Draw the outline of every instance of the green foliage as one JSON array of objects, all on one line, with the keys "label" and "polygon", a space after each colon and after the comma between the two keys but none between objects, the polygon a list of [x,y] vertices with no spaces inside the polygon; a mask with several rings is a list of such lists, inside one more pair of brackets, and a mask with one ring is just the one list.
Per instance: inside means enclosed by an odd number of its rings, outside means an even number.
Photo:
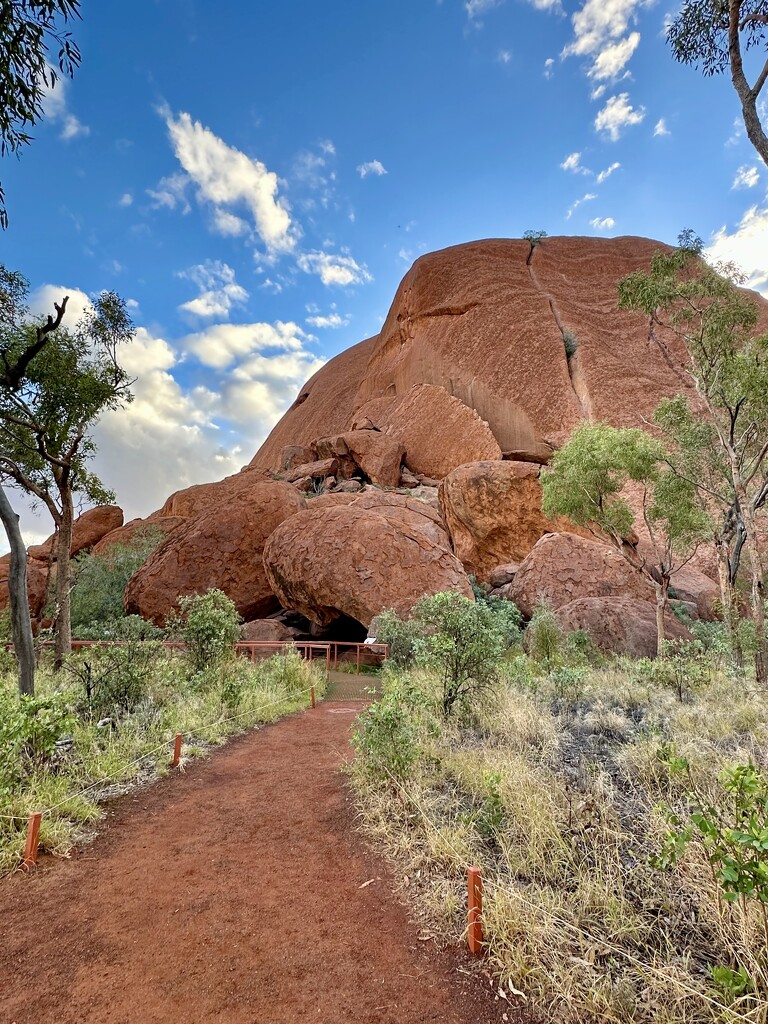
[{"label": "green foliage", "polygon": [[159,644],[139,639],[120,646],[104,645],[89,647],[68,659],[65,666],[67,674],[77,682],[80,691],[77,703],[79,713],[90,720],[110,719],[115,726],[122,717],[135,711],[147,697],[149,682],[167,656],[164,648]]},{"label": "green foliage", "polygon": [[543,239],[547,237],[547,232],[543,230],[526,230],[523,235],[523,239],[529,241],[532,249],[539,244]]},{"label": "green foliage", "polygon": [[710,977],[718,994],[731,1003],[754,990],[754,981],[743,965],[737,971],[726,966],[710,966]]},{"label": "green foliage", "polygon": [[[52,65],[50,50],[52,44],[57,50],[57,63],[60,74],[71,77],[80,62],[80,52],[70,33],[65,30],[67,23],[79,17],[80,0],[24,0],[24,2],[4,2],[0,10],[0,41],[4,58],[0,66],[0,94],[3,98],[0,108],[0,156],[18,152],[33,139],[28,130],[43,119],[46,93],[55,86],[59,74]],[[7,228],[8,220],[3,191],[0,186],[0,228]]]},{"label": "green foliage", "polygon": [[525,644],[528,654],[536,661],[540,663],[546,668],[554,666],[560,659],[564,650],[566,637],[552,607],[544,602],[536,606],[525,633]]},{"label": "green foliage", "polygon": [[420,626],[414,619],[403,620],[393,609],[386,609],[374,618],[369,629],[369,636],[375,636],[377,641],[388,644],[388,659],[394,666],[403,667],[411,664],[415,656],[414,645],[417,638],[421,635]]},{"label": "green foliage", "polygon": [[577,336],[570,330],[563,331],[563,341],[567,358],[571,358],[577,351],[579,344]]},{"label": "green foliage", "polygon": [[73,635],[85,640],[80,631],[84,626],[117,620],[123,615],[123,593],[130,578],[146,560],[165,535],[162,531],[148,526],[134,535],[128,544],[114,544],[103,555],[87,554],[75,559],[74,580],[71,598],[71,612]]},{"label": "green foliage", "polygon": [[166,631],[137,615],[133,615],[93,622],[79,626],[76,632],[76,639],[90,641],[126,641],[149,640],[163,640]]},{"label": "green foliage", "polygon": [[64,696],[57,694],[40,697],[16,694],[0,688],[0,797],[13,792],[33,770],[52,760],[56,751],[56,742],[73,727],[73,718]]},{"label": "green foliage", "polygon": [[211,589],[204,594],[184,597],[180,602],[180,622],[179,633],[187,648],[187,653],[194,670],[201,671],[221,663],[231,655],[239,636],[240,617],[232,601],[221,590]]},{"label": "green foliage", "polygon": [[375,778],[381,779],[390,775],[404,782],[421,756],[420,734],[417,717],[413,711],[426,703],[424,696],[415,688],[396,683],[390,687],[380,700],[370,706],[358,717],[352,741],[365,772]]}]

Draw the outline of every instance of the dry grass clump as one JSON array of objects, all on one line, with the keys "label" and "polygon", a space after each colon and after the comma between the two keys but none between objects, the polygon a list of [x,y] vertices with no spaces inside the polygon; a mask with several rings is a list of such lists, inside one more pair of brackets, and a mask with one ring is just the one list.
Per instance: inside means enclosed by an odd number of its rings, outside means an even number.
[{"label": "dry grass clump", "polygon": [[[667,680],[649,663],[560,667],[543,672],[527,659],[510,667],[506,683],[485,706],[470,709],[463,721],[442,721],[428,677],[388,672],[384,699],[361,719],[351,771],[363,829],[389,855],[417,913],[447,938],[460,939],[465,929],[466,866],[478,863],[484,877],[484,923],[488,957],[500,978],[536,1018],[566,1022],[609,1021],[618,1024],[707,1024],[745,1020],[758,1024],[768,1023],[768,955],[766,907],[752,898],[727,901],[703,846],[693,839],[675,860],[663,861],[671,832],[690,826],[696,799],[726,807],[721,774],[734,765],[768,765],[768,702],[744,682],[719,671],[697,672],[695,687]],[[381,754],[384,742],[402,755],[396,765]]]}]

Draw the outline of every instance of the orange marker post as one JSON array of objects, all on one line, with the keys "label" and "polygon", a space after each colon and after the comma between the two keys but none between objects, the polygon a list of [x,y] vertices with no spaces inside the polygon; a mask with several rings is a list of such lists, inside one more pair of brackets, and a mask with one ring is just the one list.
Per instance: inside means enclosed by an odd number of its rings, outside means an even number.
[{"label": "orange marker post", "polygon": [[29,816],[27,835],[22,866],[24,870],[30,870],[37,866],[40,824],[42,819],[42,812],[35,812]]},{"label": "orange marker post", "polygon": [[477,955],[482,952],[483,939],[482,920],[482,879],[480,869],[476,867],[469,867],[468,872],[468,944],[470,952]]},{"label": "orange marker post", "polygon": [[180,762],[182,745],[182,734],[176,734],[175,738],[173,759],[172,764],[172,768],[177,768]]},{"label": "orange marker post", "polygon": [[310,692],[311,694],[311,707],[314,709],[316,706],[316,702],[315,689],[313,685]]}]

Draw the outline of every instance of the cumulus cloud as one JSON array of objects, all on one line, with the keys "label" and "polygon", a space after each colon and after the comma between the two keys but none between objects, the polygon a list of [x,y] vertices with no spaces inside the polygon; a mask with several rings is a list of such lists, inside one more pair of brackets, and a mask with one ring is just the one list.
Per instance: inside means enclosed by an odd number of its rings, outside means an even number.
[{"label": "cumulus cloud", "polygon": [[498,56],[498,62],[505,64],[509,64],[512,59],[512,53],[508,50],[500,50]]},{"label": "cumulus cloud", "polygon": [[215,208],[213,212],[213,220],[212,225],[213,229],[216,233],[226,237],[236,237],[248,234],[250,230],[247,222],[229,211],[219,208]]},{"label": "cumulus cloud", "polygon": [[364,163],[358,166],[357,170],[361,178],[363,179],[370,175],[379,176],[387,175],[388,171],[379,160],[373,160]]},{"label": "cumulus cloud", "polygon": [[644,119],[646,110],[642,107],[634,108],[629,101],[629,97],[626,92],[610,98],[596,116],[594,124],[597,131],[607,135],[613,141],[617,141],[621,136],[626,128],[641,123]]},{"label": "cumulus cloud", "polygon": [[229,145],[198,121],[194,121],[187,112],[175,116],[167,109],[164,116],[172,146],[186,176],[194,185],[198,202],[211,205],[215,211],[222,210],[232,213],[232,208],[248,211],[253,220],[254,228],[269,254],[289,252],[295,248],[298,230],[293,223],[287,203],[279,194],[278,176],[260,161]]},{"label": "cumulus cloud", "polygon": [[315,314],[306,318],[306,322],[311,326],[317,329],[338,329],[349,325],[350,321],[350,317],[343,317],[336,312],[332,312],[326,315]]},{"label": "cumulus cloud", "polygon": [[547,58],[544,63],[544,77],[548,79],[553,78],[553,68],[555,62],[553,58]]},{"label": "cumulus cloud", "polygon": [[590,221],[590,225],[597,230],[607,230],[613,228],[615,224],[615,220],[610,217],[601,218],[597,217]]},{"label": "cumulus cloud", "polygon": [[756,166],[752,166],[742,165],[738,170],[733,180],[732,189],[742,189],[755,187],[759,180],[759,172]]},{"label": "cumulus cloud", "polygon": [[665,118],[661,117],[655,125],[653,134],[657,137],[663,137],[668,136],[671,134],[667,126]]},{"label": "cumulus cloud", "polygon": [[357,284],[370,283],[374,279],[365,265],[358,264],[350,254],[334,254],[318,251],[300,254],[297,260],[297,264],[302,271],[318,275],[324,285],[345,287]]},{"label": "cumulus cloud", "polygon": [[117,204],[122,207],[128,207],[132,205],[133,201],[133,195],[128,192],[122,194]]},{"label": "cumulus cloud", "polygon": [[203,264],[197,265],[179,273],[179,277],[192,281],[200,289],[197,297],[180,305],[178,310],[200,318],[226,317],[233,306],[244,303],[249,298],[249,292],[236,282],[234,270],[225,262],[209,260]]},{"label": "cumulus cloud", "polygon": [[183,214],[189,213],[191,208],[186,195],[189,179],[184,173],[177,173],[162,178],[155,189],[147,189],[146,193],[151,197],[153,208],[165,208],[173,210],[178,206]]},{"label": "cumulus cloud", "polygon": [[759,208],[756,204],[745,212],[736,230],[730,233],[725,225],[712,235],[709,246],[705,251],[705,256],[713,262],[734,263],[746,273],[748,286],[761,292],[764,296],[768,297],[768,207]]},{"label": "cumulus cloud", "polygon": [[274,324],[261,322],[240,324],[220,323],[212,325],[199,332],[188,335],[180,343],[184,350],[195,355],[203,365],[216,369],[223,369],[257,352],[279,353],[285,351],[302,354],[309,337],[296,323],[278,321]]},{"label": "cumulus cloud", "polygon": [[464,5],[469,19],[475,21],[490,10],[498,6],[503,0],[466,0]]},{"label": "cumulus cloud", "polygon": [[91,300],[87,294],[80,289],[48,284],[44,284],[32,291],[29,296],[29,307],[33,316],[42,316],[55,315],[55,304],[60,304],[64,297],[68,295],[68,301],[62,324],[69,329],[74,328],[86,312],[90,312],[93,308]]},{"label": "cumulus cloud", "polygon": [[566,157],[560,164],[561,169],[575,173],[589,175],[593,173],[590,169],[581,164],[581,152],[573,152]]},{"label": "cumulus cloud", "polygon": [[596,199],[597,195],[594,193],[586,193],[585,195],[575,201],[568,210],[566,214],[566,220],[569,220],[578,207],[584,203]]},{"label": "cumulus cloud", "polygon": [[640,42],[640,33],[628,31],[631,22],[635,19],[638,10],[652,0],[586,0],[582,7],[572,15],[573,39],[563,50],[561,56],[592,57],[592,63],[587,72],[590,77],[596,80],[615,80],[621,75]]}]

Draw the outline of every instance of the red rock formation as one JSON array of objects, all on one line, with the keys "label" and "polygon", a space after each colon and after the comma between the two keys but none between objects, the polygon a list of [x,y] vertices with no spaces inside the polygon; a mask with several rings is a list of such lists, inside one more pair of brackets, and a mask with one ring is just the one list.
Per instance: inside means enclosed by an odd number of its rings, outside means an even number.
[{"label": "red rock formation", "polygon": [[240,615],[247,620],[259,618],[277,609],[278,605],[264,572],[262,554],[265,542],[279,524],[306,507],[305,500],[293,486],[282,482],[262,482],[189,520],[175,530],[154,552],[127,584],[124,601],[126,611],[162,624],[180,596],[203,592],[214,587],[222,590],[235,604]]},{"label": "red rock formation", "polygon": [[522,561],[544,534],[564,530],[579,532],[571,523],[562,518],[551,520],[541,511],[542,491],[539,476],[540,467],[533,463],[506,462],[473,462],[453,470],[442,482],[439,492],[440,510],[451,537],[454,550],[467,571],[486,582],[491,571],[499,564]]},{"label": "red rock formation", "polygon": [[[90,509],[77,518],[73,525],[71,553],[73,556],[91,548],[107,534],[123,525],[123,512],[118,506],[106,505]],[[32,546],[28,549],[29,557],[47,562],[51,553],[55,538],[55,533],[41,544]]]},{"label": "red rock formation", "polygon": [[242,624],[240,631],[240,638],[242,642],[272,642],[276,643],[289,642],[299,634],[299,630],[290,627],[276,619],[258,619]]},{"label": "red rock formation", "polygon": [[359,469],[372,483],[382,487],[397,487],[400,482],[401,465],[405,452],[403,442],[376,430],[368,429],[360,429],[329,437],[318,439],[315,443],[319,455],[324,458],[335,457],[346,468],[342,476],[350,476]]},{"label": "red rock formation", "polygon": [[[38,619],[41,615],[47,599],[48,589],[48,562],[29,558],[27,564],[27,591],[31,615],[32,619]],[[9,606],[9,592],[7,584],[10,561],[10,554],[0,557],[0,611],[4,611]]]},{"label": "red rock formation", "polygon": [[[605,651],[633,657],[655,657],[657,652],[656,608],[651,602],[624,597],[587,597],[572,601],[557,609],[557,617],[562,627],[567,631],[584,630],[598,647]],[[664,617],[667,640],[692,640],[690,632],[671,614]]]},{"label": "red rock formation", "polygon": [[152,519],[159,517],[191,517],[208,510],[225,504],[234,497],[247,496],[253,492],[258,493],[257,489],[269,477],[256,470],[246,469],[220,481],[195,485],[180,490],[171,495],[160,510],[148,518]]},{"label": "red rock formation", "polygon": [[276,529],[265,545],[264,559],[268,580],[283,606],[299,612],[318,625],[325,626],[343,615],[368,626],[377,613],[391,607],[406,616],[420,596],[444,590],[456,590],[471,598],[472,591],[459,561],[443,546],[429,539],[422,530],[402,521],[394,522],[375,508],[366,509],[352,506],[310,508],[290,518]]},{"label": "red rock formation", "polygon": [[112,531],[102,538],[92,549],[92,553],[98,556],[104,554],[112,548],[118,545],[126,546],[131,544],[137,537],[143,534],[155,535],[163,539],[179,526],[187,521],[187,517],[175,516],[162,516],[157,514],[147,519],[133,519],[121,527]]},{"label": "red rock formation", "polygon": [[545,600],[555,609],[581,598],[630,598],[655,602],[655,590],[615,549],[606,544],[584,538],[568,533],[553,533],[545,536],[537,543],[519,567],[513,583],[509,585],[511,597],[526,618],[531,616],[536,605]]}]

